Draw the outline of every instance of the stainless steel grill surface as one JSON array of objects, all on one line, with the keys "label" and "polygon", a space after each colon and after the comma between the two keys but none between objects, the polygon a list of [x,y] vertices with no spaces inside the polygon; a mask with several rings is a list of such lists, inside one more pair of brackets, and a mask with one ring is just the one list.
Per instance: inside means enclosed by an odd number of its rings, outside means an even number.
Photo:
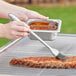
[{"label": "stainless steel grill surface", "polygon": [[[74,69],[47,69],[31,68],[25,67],[13,66],[9,65],[9,61],[13,58],[20,58],[24,57],[39,56],[52,56],[49,50],[43,45],[38,41],[36,40],[31,40],[27,37],[25,38],[24,38],[19,41],[10,47],[0,54],[0,76],[67,76],[76,75],[76,70]],[[58,36],[56,40],[52,41],[46,41],[50,46],[59,50],[63,53],[70,56],[76,56],[76,35],[75,35],[62,34]]]}]

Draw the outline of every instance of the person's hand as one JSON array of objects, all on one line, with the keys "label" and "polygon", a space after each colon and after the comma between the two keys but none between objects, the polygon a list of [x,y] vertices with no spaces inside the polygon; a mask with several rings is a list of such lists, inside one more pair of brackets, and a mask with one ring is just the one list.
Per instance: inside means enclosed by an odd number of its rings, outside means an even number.
[{"label": "person's hand", "polygon": [[26,25],[28,24],[24,24],[24,22],[13,21],[7,24],[3,24],[1,27],[2,31],[1,30],[2,34],[2,37],[10,39],[15,39],[26,36],[29,34],[30,30],[29,26]]},{"label": "person's hand", "polygon": [[32,18],[33,19],[43,19],[47,20],[49,18],[42,15],[37,12],[31,10],[25,9],[25,8],[14,5],[1,1],[0,0],[1,7],[0,5],[1,10],[0,8],[0,15],[1,13],[0,17],[1,16],[5,18],[9,18],[8,15],[10,13],[14,14],[16,16],[20,19],[24,21],[25,21]]},{"label": "person's hand", "polygon": [[[27,21],[29,19],[43,19],[47,20],[49,18],[42,15],[37,12],[23,8],[23,7],[16,6],[5,2],[1,0],[0,3],[0,17],[5,18],[9,18],[8,15],[10,13],[14,14],[16,16],[21,20],[23,21]],[[26,26],[28,25],[23,23],[23,22],[12,21],[14,22],[12,22],[5,24],[1,25],[0,28],[0,37],[2,37],[10,39],[15,39],[26,36],[29,34],[30,30],[29,26]]]}]

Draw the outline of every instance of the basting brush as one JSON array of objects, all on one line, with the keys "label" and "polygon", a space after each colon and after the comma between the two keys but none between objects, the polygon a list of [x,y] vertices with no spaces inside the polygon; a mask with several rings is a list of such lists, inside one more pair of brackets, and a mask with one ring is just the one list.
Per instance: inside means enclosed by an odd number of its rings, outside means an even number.
[{"label": "basting brush", "polygon": [[[53,56],[61,60],[65,60],[67,57],[67,56],[59,52],[60,51],[56,49],[51,47],[52,46],[50,46],[43,40],[35,33],[31,30],[30,29],[30,33],[34,36],[44,45],[48,48]],[[8,16],[9,16],[11,20],[16,21],[22,21],[16,17],[16,16],[12,14],[8,14]]]}]

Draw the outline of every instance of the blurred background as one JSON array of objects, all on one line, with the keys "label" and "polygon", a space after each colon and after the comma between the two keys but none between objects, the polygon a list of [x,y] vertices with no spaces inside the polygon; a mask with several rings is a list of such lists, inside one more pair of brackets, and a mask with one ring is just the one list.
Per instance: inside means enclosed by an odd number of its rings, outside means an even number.
[{"label": "blurred background", "polygon": [[[36,11],[44,15],[49,17],[51,19],[61,19],[62,20],[61,33],[63,33],[76,34],[76,0],[4,0],[12,4],[20,6],[28,9]],[[10,40],[6,39],[2,39],[4,38],[0,39],[0,46],[1,46],[8,42]],[[0,22],[2,23],[6,23],[10,21],[7,19],[2,19],[1,17]]]}]

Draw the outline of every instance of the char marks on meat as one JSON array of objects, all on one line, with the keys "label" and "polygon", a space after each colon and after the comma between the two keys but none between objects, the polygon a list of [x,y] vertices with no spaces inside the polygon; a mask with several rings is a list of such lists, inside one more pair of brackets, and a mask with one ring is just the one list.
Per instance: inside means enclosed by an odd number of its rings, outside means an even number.
[{"label": "char marks on meat", "polygon": [[76,68],[76,56],[72,56],[74,57],[69,57],[64,61],[62,61],[54,57],[30,57],[17,59],[13,58],[10,62],[11,65],[13,65],[26,66],[36,68],[60,68],[61,69],[62,68],[63,69]]}]

